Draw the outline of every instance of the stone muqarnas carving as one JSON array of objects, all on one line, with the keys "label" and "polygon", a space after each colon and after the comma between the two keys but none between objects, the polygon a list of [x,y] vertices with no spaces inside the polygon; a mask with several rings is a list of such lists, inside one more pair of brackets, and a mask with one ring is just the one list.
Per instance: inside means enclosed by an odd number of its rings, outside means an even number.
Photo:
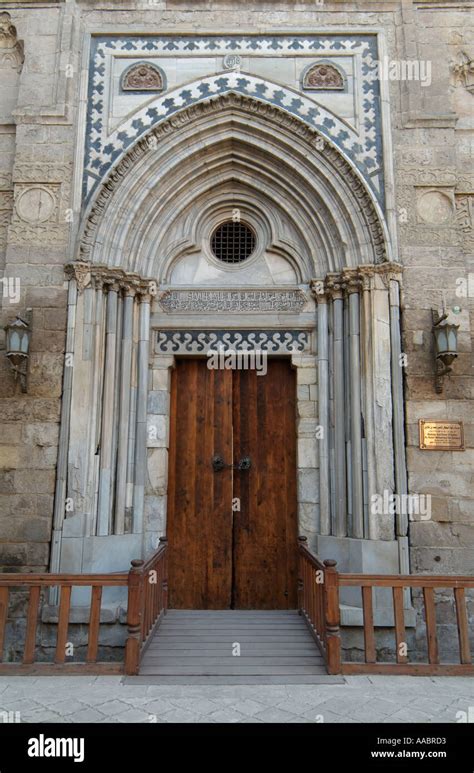
[{"label": "stone muqarnas carving", "polygon": [[343,75],[337,67],[331,64],[325,62],[312,65],[305,71],[303,79],[303,88],[309,90],[344,90],[344,79]]},{"label": "stone muqarnas carving", "polygon": [[24,61],[24,48],[23,41],[19,41],[17,37],[17,31],[11,20],[11,15],[7,12],[0,12],[0,67],[10,66],[20,72]]},{"label": "stone muqarnas carving", "polygon": [[163,91],[164,87],[164,76],[160,69],[155,65],[148,62],[143,62],[133,65],[126,70],[122,77],[122,82],[121,86],[123,91]]}]

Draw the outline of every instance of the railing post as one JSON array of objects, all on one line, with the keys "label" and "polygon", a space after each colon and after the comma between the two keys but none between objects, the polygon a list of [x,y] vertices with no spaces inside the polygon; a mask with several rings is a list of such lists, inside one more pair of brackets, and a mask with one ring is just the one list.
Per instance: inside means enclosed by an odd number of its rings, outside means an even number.
[{"label": "railing post", "polygon": [[298,610],[298,614],[301,616],[304,605],[304,567],[303,558],[299,550],[299,546],[306,546],[307,541],[307,537],[300,535],[298,538],[298,583],[297,588]]},{"label": "railing post", "polygon": [[143,588],[143,580],[141,568],[144,564],[144,560],[131,560],[132,569],[131,567],[128,577],[128,598],[127,615],[128,637],[126,642],[125,655],[125,673],[128,675],[134,675],[138,674],[140,661],[140,654],[142,639],[142,610]]},{"label": "railing post", "polygon": [[166,613],[168,606],[168,544],[168,539],[165,535],[159,538],[160,543],[165,546],[165,553],[163,559],[163,614],[167,614]]},{"label": "railing post", "polygon": [[327,659],[327,667],[329,674],[339,674],[341,671],[341,651],[340,628],[339,587],[338,573],[336,569],[337,562],[334,560],[324,560],[325,571],[324,584],[324,605]]}]

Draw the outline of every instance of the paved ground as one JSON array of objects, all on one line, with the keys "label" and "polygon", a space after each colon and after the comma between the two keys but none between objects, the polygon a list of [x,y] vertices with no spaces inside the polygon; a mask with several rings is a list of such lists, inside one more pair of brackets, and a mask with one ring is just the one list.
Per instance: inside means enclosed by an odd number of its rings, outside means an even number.
[{"label": "paved ground", "polygon": [[461,711],[474,720],[474,677],[417,677],[355,676],[346,678],[346,683],[341,685],[223,686],[151,686],[123,684],[120,677],[104,677],[71,676],[67,677],[0,677],[0,711],[20,712],[9,716],[11,721],[32,722],[119,722],[232,722],[328,722],[398,722],[402,723],[459,722],[462,718]]}]

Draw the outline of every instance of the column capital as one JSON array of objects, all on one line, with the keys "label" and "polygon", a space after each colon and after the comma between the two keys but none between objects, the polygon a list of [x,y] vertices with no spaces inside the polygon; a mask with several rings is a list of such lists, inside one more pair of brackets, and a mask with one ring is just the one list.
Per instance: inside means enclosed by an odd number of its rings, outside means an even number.
[{"label": "column capital", "polygon": [[358,273],[364,290],[373,289],[376,277],[380,278],[384,286],[388,289],[391,280],[402,281],[403,268],[401,264],[387,261],[381,264],[363,264],[358,267]]},{"label": "column capital", "polygon": [[64,266],[67,279],[75,279],[79,293],[91,285],[98,289],[107,288],[116,291],[120,290],[126,296],[134,296],[138,293],[144,293],[155,296],[159,287],[155,280],[143,277],[137,273],[125,271],[119,267],[100,264],[95,264],[90,261],[75,261]]},{"label": "column capital", "polygon": [[137,289],[138,300],[142,303],[151,303],[152,299],[157,295],[158,289],[158,283],[154,280],[141,280]]},{"label": "column capital", "polygon": [[342,276],[340,273],[329,273],[326,277],[325,283],[326,289],[328,296],[331,300],[342,300],[344,293],[344,288]]},{"label": "column capital", "polygon": [[312,295],[318,304],[328,304],[328,299],[327,292],[324,279],[312,279],[310,282],[310,290]]},{"label": "column capital", "polygon": [[89,286],[91,282],[91,264],[87,261],[76,261],[66,264],[65,269],[66,276],[68,280],[75,279],[77,287],[78,293],[81,294],[85,288]]},{"label": "column capital", "polygon": [[119,292],[120,288],[120,282],[116,279],[112,277],[103,277],[103,286],[107,292]]},{"label": "column capital", "polygon": [[350,268],[342,270],[342,285],[346,295],[350,295],[354,293],[359,293],[362,285],[360,276],[357,268]]}]

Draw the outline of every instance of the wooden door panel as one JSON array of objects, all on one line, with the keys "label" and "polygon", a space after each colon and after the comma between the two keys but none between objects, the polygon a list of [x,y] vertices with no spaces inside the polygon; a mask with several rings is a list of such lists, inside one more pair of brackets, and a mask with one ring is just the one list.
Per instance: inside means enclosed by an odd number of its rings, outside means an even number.
[{"label": "wooden door panel", "polygon": [[233,397],[234,462],[248,455],[251,459],[250,471],[234,471],[234,497],[240,498],[240,510],[233,513],[233,605],[237,608],[271,609],[296,608],[296,553],[297,533],[295,393],[295,374],[287,360],[268,360],[268,374],[259,377],[255,370],[234,372]]},{"label": "wooden door panel", "polygon": [[170,607],[192,609],[228,608],[231,602],[232,558],[232,476],[230,471],[214,474],[211,463],[212,456],[217,452],[229,461],[232,453],[232,371],[208,369],[206,360],[178,360],[172,375],[168,505],[169,575]]}]

